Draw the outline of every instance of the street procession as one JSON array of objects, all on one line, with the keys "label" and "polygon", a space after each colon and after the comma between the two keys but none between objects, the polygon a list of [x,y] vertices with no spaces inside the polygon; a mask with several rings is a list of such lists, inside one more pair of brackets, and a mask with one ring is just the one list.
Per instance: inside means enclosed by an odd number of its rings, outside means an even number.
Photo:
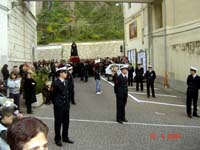
[{"label": "street procession", "polygon": [[80,0],[76,1],[58,0],[0,0],[0,19],[2,23],[0,27],[0,78],[0,150],[137,150],[200,150],[200,104],[199,100],[200,82],[200,25],[199,11],[200,1],[196,0],[191,1],[151,0]]}]

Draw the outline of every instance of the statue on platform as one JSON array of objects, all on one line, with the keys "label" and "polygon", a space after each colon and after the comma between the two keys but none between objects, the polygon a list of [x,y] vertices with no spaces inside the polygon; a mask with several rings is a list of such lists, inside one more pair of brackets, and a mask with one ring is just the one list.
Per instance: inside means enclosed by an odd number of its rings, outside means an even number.
[{"label": "statue on platform", "polygon": [[76,43],[74,41],[71,46],[71,56],[78,56],[78,52]]}]

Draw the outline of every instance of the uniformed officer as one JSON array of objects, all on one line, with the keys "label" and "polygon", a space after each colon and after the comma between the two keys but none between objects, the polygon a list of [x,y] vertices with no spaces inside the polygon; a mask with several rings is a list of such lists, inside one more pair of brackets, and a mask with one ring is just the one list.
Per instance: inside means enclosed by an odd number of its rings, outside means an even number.
[{"label": "uniformed officer", "polygon": [[128,72],[128,84],[129,86],[133,86],[133,78],[134,68],[131,63],[129,63]]},{"label": "uniformed officer", "polygon": [[138,64],[138,65],[135,71],[136,75],[136,91],[139,91],[139,85],[140,83],[141,91],[143,91],[143,80],[144,68],[140,65],[142,64]]},{"label": "uniformed officer", "polygon": [[154,82],[156,78],[156,74],[154,70],[153,71],[151,64],[150,66],[149,64],[148,69],[145,74],[146,81],[147,85],[147,97],[150,98],[150,87],[152,92],[152,97],[156,98],[155,97]]},{"label": "uniformed officer", "polygon": [[197,70],[198,71],[195,67],[191,67],[190,70],[190,74],[187,79],[187,86],[188,84],[187,93],[187,98],[186,103],[187,109],[186,107],[188,117],[191,118],[192,118],[192,114],[191,105],[193,101],[193,116],[196,117],[200,117],[197,113],[197,105],[198,95],[198,91],[200,88],[200,78],[197,74]]},{"label": "uniformed officer", "polygon": [[115,82],[114,90],[116,95],[117,103],[116,101],[117,115],[117,122],[121,124],[124,122],[129,122],[126,120],[125,113],[125,107],[127,102],[128,94],[128,65],[125,65],[120,68],[121,69],[121,73],[117,78]]},{"label": "uniformed officer", "polygon": [[74,142],[70,140],[68,136],[69,122],[69,111],[70,107],[69,92],[69,88],[67,80],[65,80],[67,77],[67,67],[62,65],[56,69],[56,70],[58,78],[52,83],[52,94],[53,98],[54,114],[55,119],[54,121],[55,135],[55,139],[54,139],[57,146],[62,146],[60,130],[61,130],[61,126],[63,127],[62,134],[62,141],[64,142],[73,144]]},{"label": "uniformed officer", "polygon": [[68,73],[67,80],[68,80],[69,92],[69,97],[71,104],[76,105],[76,103],[74,97],[75,93],[74,95],[74,81],[72,73],[73,73],[73,67],[70,65],[67,66]]}]

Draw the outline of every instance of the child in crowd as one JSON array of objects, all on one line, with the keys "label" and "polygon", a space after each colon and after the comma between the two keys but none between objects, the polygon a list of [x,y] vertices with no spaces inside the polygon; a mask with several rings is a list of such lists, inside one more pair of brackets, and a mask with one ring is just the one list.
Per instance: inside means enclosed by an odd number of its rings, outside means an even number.
[{"label": "child in crowd", "polygon": [[19,111],[15,109],[17,108],[16,105],[11,102],[7,101],[5,102],[3,103],[5,104],[0,104],[1,105],[0,108],[0,150],[10,150],[10,148],[8,144],[7,143],[7,130],[8,126],[12,124],[14,121],[15,120],[19,119],[23,117],[23,115],[19,113]]}]

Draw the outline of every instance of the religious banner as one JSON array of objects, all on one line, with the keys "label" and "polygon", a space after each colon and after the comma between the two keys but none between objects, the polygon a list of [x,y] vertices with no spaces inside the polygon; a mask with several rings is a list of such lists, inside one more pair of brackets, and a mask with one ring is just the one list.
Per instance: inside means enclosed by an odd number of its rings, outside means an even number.
[{"label": "religious banner", "polygon": [[132,22],[134,23],[129,24],[129,38],[132,39],[137,37],[137,21]]},{"label": "religious banner", "polygon": [[144,69],[144,72],[148,71],[147,70],[147,56],[146,51],[142,50],[140,50],[137,54],[137,63],[142,65]]},{"label": "religious banner", "polygon": [[128,50],[128,56],[127,54],[128,58],[128,60],[131,64],[132,62],[132,64],[135,68],[136,62],[136,49],[131,49],[133,50]]}]

